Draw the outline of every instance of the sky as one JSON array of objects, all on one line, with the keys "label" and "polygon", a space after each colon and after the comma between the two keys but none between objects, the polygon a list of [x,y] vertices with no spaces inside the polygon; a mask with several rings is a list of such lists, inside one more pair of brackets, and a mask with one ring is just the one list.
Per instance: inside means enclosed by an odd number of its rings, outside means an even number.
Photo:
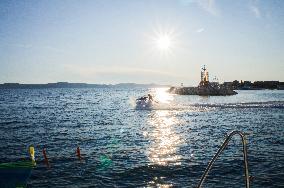
[{"label": "sky", "polygon": [[178,0],[84,0],[80,1],[76,0],[0,0],[0,83],[46,83],[62,81],[105,84],[126,83],[152,83],[178,85],[182,83],[186,85],[195,85],[199,83],[201,67],[205,64],[208,69],[211,79],[216,76],[220,82],[238,80],[275,80],[284,81],[284,1],[280,0]]}]

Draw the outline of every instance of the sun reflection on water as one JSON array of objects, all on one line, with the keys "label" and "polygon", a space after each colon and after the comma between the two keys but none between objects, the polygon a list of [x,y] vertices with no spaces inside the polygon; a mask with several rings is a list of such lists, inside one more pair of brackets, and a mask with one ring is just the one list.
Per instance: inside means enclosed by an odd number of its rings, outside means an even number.
[{"label": "sun reflection on water", "polygon": [[166,103],[171,103],[169,102],[173,100],[173,96],[167,92],[168,88],[155,88],[154,93],[154,97],[157,102]]},{"label": "sun reflection on water", "polygon": [[177,153],[178,146],[181,144],[181,139],[179,135],[175,133],[174,128],[173,130],[173,125],[177,124],[178,120],[175,117],[171,116],[170,112],[168,111],[163,111],[159,110],[161,111],[155,111],[151,117],[150,116],[149,122],[153,127],[152,131],[148,134],[148,136],[151,141],[151,145],[148,151],[148,156],[150,161],[154,164],[163,165],[163,166],[170,165],[178,165],[180,164],[179,159],[181,158]]},{"label": "sun reflection on water", "polygon": [[164,178],[165,177],[154,177],[152,181],[148,182],[148,186],[146,187],[152,187],[165,188],[169,188],[174,186],[170,183],[171,184],[165,183]]},{"label": "sun reflection on water", "polygon": [[[165,110],[169,108],[161,108],[164,106],[168,106],[172,105],[174,97],[166,91],[169,88],[157,88],[151,91],[154,97],[154,101],[156,101],[156,105],[160,107],[155,110],[151,111],[151,114],[149,114],[148,123],[149,125],[148,130],[142,134],[150,141],[150,145],[146,153],[150,162],[150,165],[169,166],[181,165],[181,155],[178,154],[178,150],[182,143],[182,136],[178,134],[175,130],[175,126],[181,122],[175,117],[175,112],[171,110]],[[173,187],[173,185],[166,180],[165,177],[153,177],[153,179],[147,183],[149,187]]]}]

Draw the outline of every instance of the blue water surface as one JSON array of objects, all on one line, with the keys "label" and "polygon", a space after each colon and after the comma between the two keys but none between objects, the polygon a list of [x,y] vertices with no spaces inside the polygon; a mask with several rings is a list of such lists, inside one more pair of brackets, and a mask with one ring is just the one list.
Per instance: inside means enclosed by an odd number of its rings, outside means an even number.
[{"label": "blue water surface", "polygon": [[[28,146],[35,146],[37,166],[33,171],[28,182],[29,187],[196,187],[197,184],[209,161],[215,154],[229,132],[239,130],[247,133],[248,145],[249,171],[252,176],[252,187],[284,187],[284,91],[273,90],[239,91],[237,96],[218,96],[210,97],[170,95],[162,88],[114,88],[72,89],[22,89],[0,90],[0,162],[12,162],[28,157]],[[204,187],[245,187],[241,139],[235,136],[222,155],[217,161],[205,182]],[[135,110],[135,98],[152,92],[156,101],[154,108],[142,110]],[[46,167],[42,153],[45,146],[51,168]],[[76,149],[79,145],[83,159],[79,160],[76,155]]]}]

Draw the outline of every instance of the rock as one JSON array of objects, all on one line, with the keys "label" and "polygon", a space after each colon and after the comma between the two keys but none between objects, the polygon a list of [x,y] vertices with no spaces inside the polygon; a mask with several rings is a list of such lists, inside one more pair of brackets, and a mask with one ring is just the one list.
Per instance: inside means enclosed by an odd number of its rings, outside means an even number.
[{"label": "rock", "polygon": [[235,95],[238,93],[233,90],[229,88],[224,87],[221,85],[211,86],[213,85],[207,85],[207,86],[189,87],[171,87],[169,90],[170,93],[182,95],[191,95],[210,96],[222,96],[231,95]]}]

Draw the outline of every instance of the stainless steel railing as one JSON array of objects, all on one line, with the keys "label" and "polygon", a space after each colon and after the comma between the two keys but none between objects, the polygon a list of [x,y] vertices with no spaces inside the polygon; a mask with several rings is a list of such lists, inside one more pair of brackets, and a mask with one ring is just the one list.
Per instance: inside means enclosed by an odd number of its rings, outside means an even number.
[{"label": "stainless steel railing", "polygon": [[231,139],[234,135],[238,135],[241,137],[243,146],[243,153],[244,165],[246,184],[246,188],[248,188],[250,187],[249,176],[248,167],[247,154],[247,150],[246,143],[245,134],[239,131],[232,131],[226,138],[225,140],[217,152],[214,156],[209,163],[207,167],[198,184],[197,188],[201,188],[201,187],[205,180],[214,163],[219,156],[226,147]]}]

